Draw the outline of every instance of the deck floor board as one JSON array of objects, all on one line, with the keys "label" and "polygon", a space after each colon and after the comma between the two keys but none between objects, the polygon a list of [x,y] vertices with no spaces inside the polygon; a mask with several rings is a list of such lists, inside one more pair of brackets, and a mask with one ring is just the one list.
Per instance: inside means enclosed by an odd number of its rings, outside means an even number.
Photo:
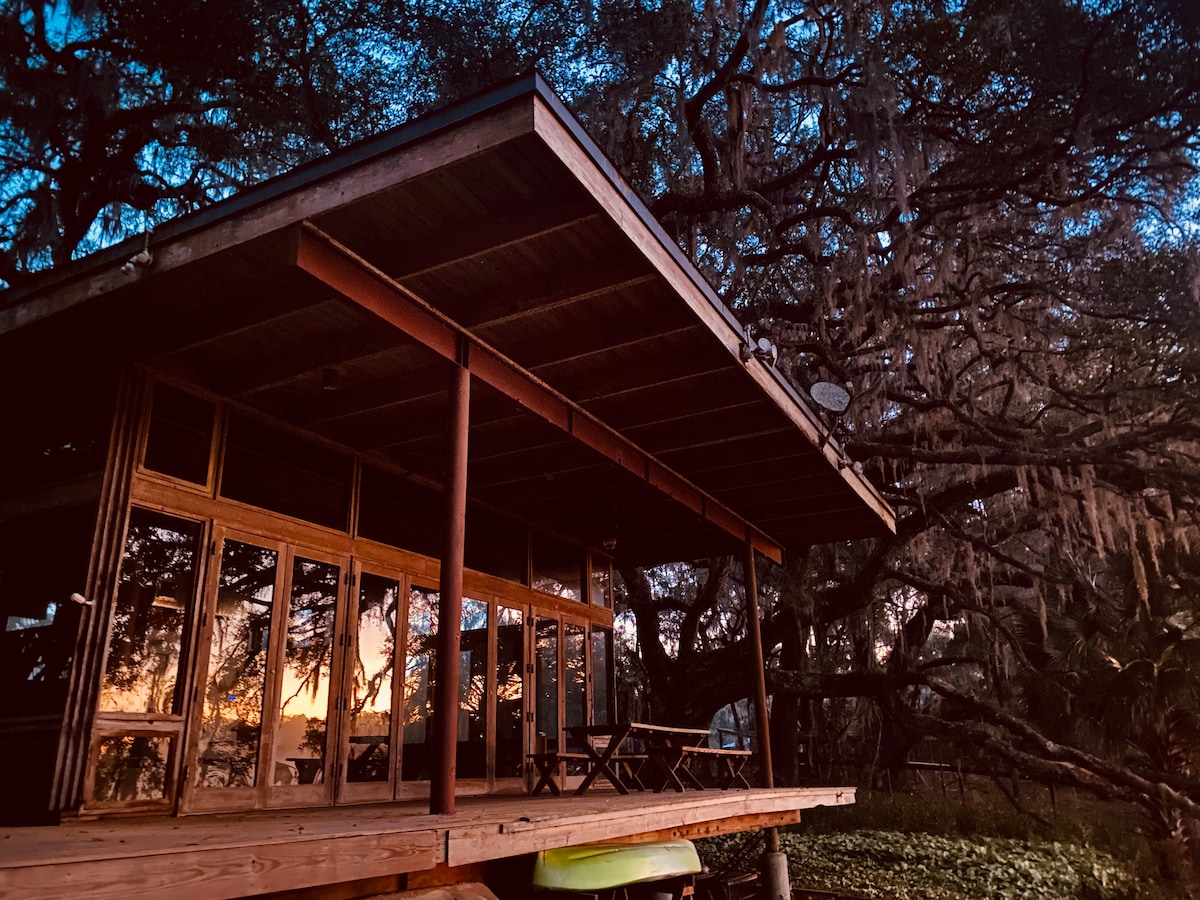
[{"label": "deck floor board", "polygon": [[798,821],[801,810],[815,806],[854,803],[854,788],[824,788],[689,792],[682,794],[591,792],[585,796],[535,797],[520,795],[458,798],[456,815],[429,815],[425,801],[174,817],[114,818],[71,822],[52,827],[0,828],[0,897],[41,898],[80,896],[129,900],[170,895],[173,900],[201,897],[207,900],[425,870],[441,863],[458,866],[592,841],[633,839],[648,835],[706,835]]}]

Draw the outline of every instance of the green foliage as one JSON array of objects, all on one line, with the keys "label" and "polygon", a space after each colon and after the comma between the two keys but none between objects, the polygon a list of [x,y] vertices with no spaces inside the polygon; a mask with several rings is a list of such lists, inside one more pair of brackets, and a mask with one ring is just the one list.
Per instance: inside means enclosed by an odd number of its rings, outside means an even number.
[{"label": "green foliage", "polygon": [[970,839],[891,832],[865,832],[814,836],[788,835],[782,840],[796,886],[852,891],[866,897],[920,898],[927,900],[960,900],[1056,897],[1062,900],[1114,900],[1139,896],[1137,882],[1122,863],[1110,856],[1089,849],[1050,842],[1027,842],[997,838]]},{"label": "green foliage", "polygon": [[[1018,900],[1053,897],[1057,900],[1114,900],[1154,896],[1121,861],[1107,854],[1084,847],[1054,842],[979,837],[968,838],[890,831],[862,831],[844,833],[788,834],[781,837],[793,888],[844,892],[859,897],[904,900]],[[703,861],[714,870],[734,869],[756,859],[763,845],[748,845],[743,835],[699,841]]]}]

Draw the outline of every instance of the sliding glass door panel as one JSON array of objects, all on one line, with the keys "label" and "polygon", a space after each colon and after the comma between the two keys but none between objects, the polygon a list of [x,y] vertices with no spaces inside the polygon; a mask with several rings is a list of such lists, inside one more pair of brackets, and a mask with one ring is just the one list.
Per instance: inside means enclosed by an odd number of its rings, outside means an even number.
[{"label": "sliding glass door panel", "polygon": [[331,689],[335,665],[334,648],[337,637],[343,566],[335,562],[312,558],[304,551],[297,549],[291,559],[286,617],[276,649],[278,684],[276,695],[271,773],[271,803],[305,800],[315,802],[332,795],[326,788],[332,767],[330,750],[338,746],[330,733],[330,701],[339,694]]},{"label": "sliding glass door panel", "polygon": [[267,698],[270,648],[274,631],[283,547],[226,536],[213,542],[220,547],[219,565],[206,596],[200,659],[207,662],[199,682],[201,708],[189,765],[194,804],[208,807],[256,805],[257,787],[262,781],[263,716]]},{"label": "sliding glass door panel", "polygon": [[399,634],[403,624],[401,598],[402,583],[399,578],[359,569],[356,579],[357,590],[352,593],[350,631],[346,643],[345,679],[347,703],[343,733],[344,780],[339,793],[339,802],[391,799],[394,787],[395,742],[393,706],[397,698],[395,672]]}]

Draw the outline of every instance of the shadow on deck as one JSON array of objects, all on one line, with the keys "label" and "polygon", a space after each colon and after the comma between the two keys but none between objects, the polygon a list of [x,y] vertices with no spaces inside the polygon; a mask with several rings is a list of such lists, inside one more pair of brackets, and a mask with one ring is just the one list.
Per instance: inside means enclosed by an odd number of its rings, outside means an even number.
[{"label": "shadow on deck", "polygon": [[524,795],[459,798],[454,816],[430,815],[424,802],[195,816],[79,821],[58,826],[0,829],[0,898],[155,898],[215,900],[381,879],[393,890],[431,882],[430,878],[454,878],[454,869],[474,878],[486,863],[553,848],[603,840],[649,840],[710,836],[798,822],[803,808],[854,803],[853,787],[691,792],[683,794],[592,792],[582,797],[532,798]]}]

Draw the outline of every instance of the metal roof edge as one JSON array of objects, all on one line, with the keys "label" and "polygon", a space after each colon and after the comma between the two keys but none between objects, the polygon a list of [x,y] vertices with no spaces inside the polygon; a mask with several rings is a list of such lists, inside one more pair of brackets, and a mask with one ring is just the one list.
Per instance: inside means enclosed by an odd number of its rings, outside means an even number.
[{"label": "metal roof edge", "polygon": [[[581,122],[540,74],[534,72],[534,82],[537,95],[613,189],[621,196],[654,239],[671,257],[684,275],[739,339],[745,339],[744,327],[691,261],[669,236],[638,194],[624,179],[590,136]],[[895,514],[880,492],[869,480],[841,464],[841,450],[832,450],[837,458],[829,460],[848,487],[867,501],[881,508],[885,526],[890,532],[895,533]],[[820,431],[827,431],[826,427],[793,385],[776,368],[759,363],[792,404],[796,411]]]}]

